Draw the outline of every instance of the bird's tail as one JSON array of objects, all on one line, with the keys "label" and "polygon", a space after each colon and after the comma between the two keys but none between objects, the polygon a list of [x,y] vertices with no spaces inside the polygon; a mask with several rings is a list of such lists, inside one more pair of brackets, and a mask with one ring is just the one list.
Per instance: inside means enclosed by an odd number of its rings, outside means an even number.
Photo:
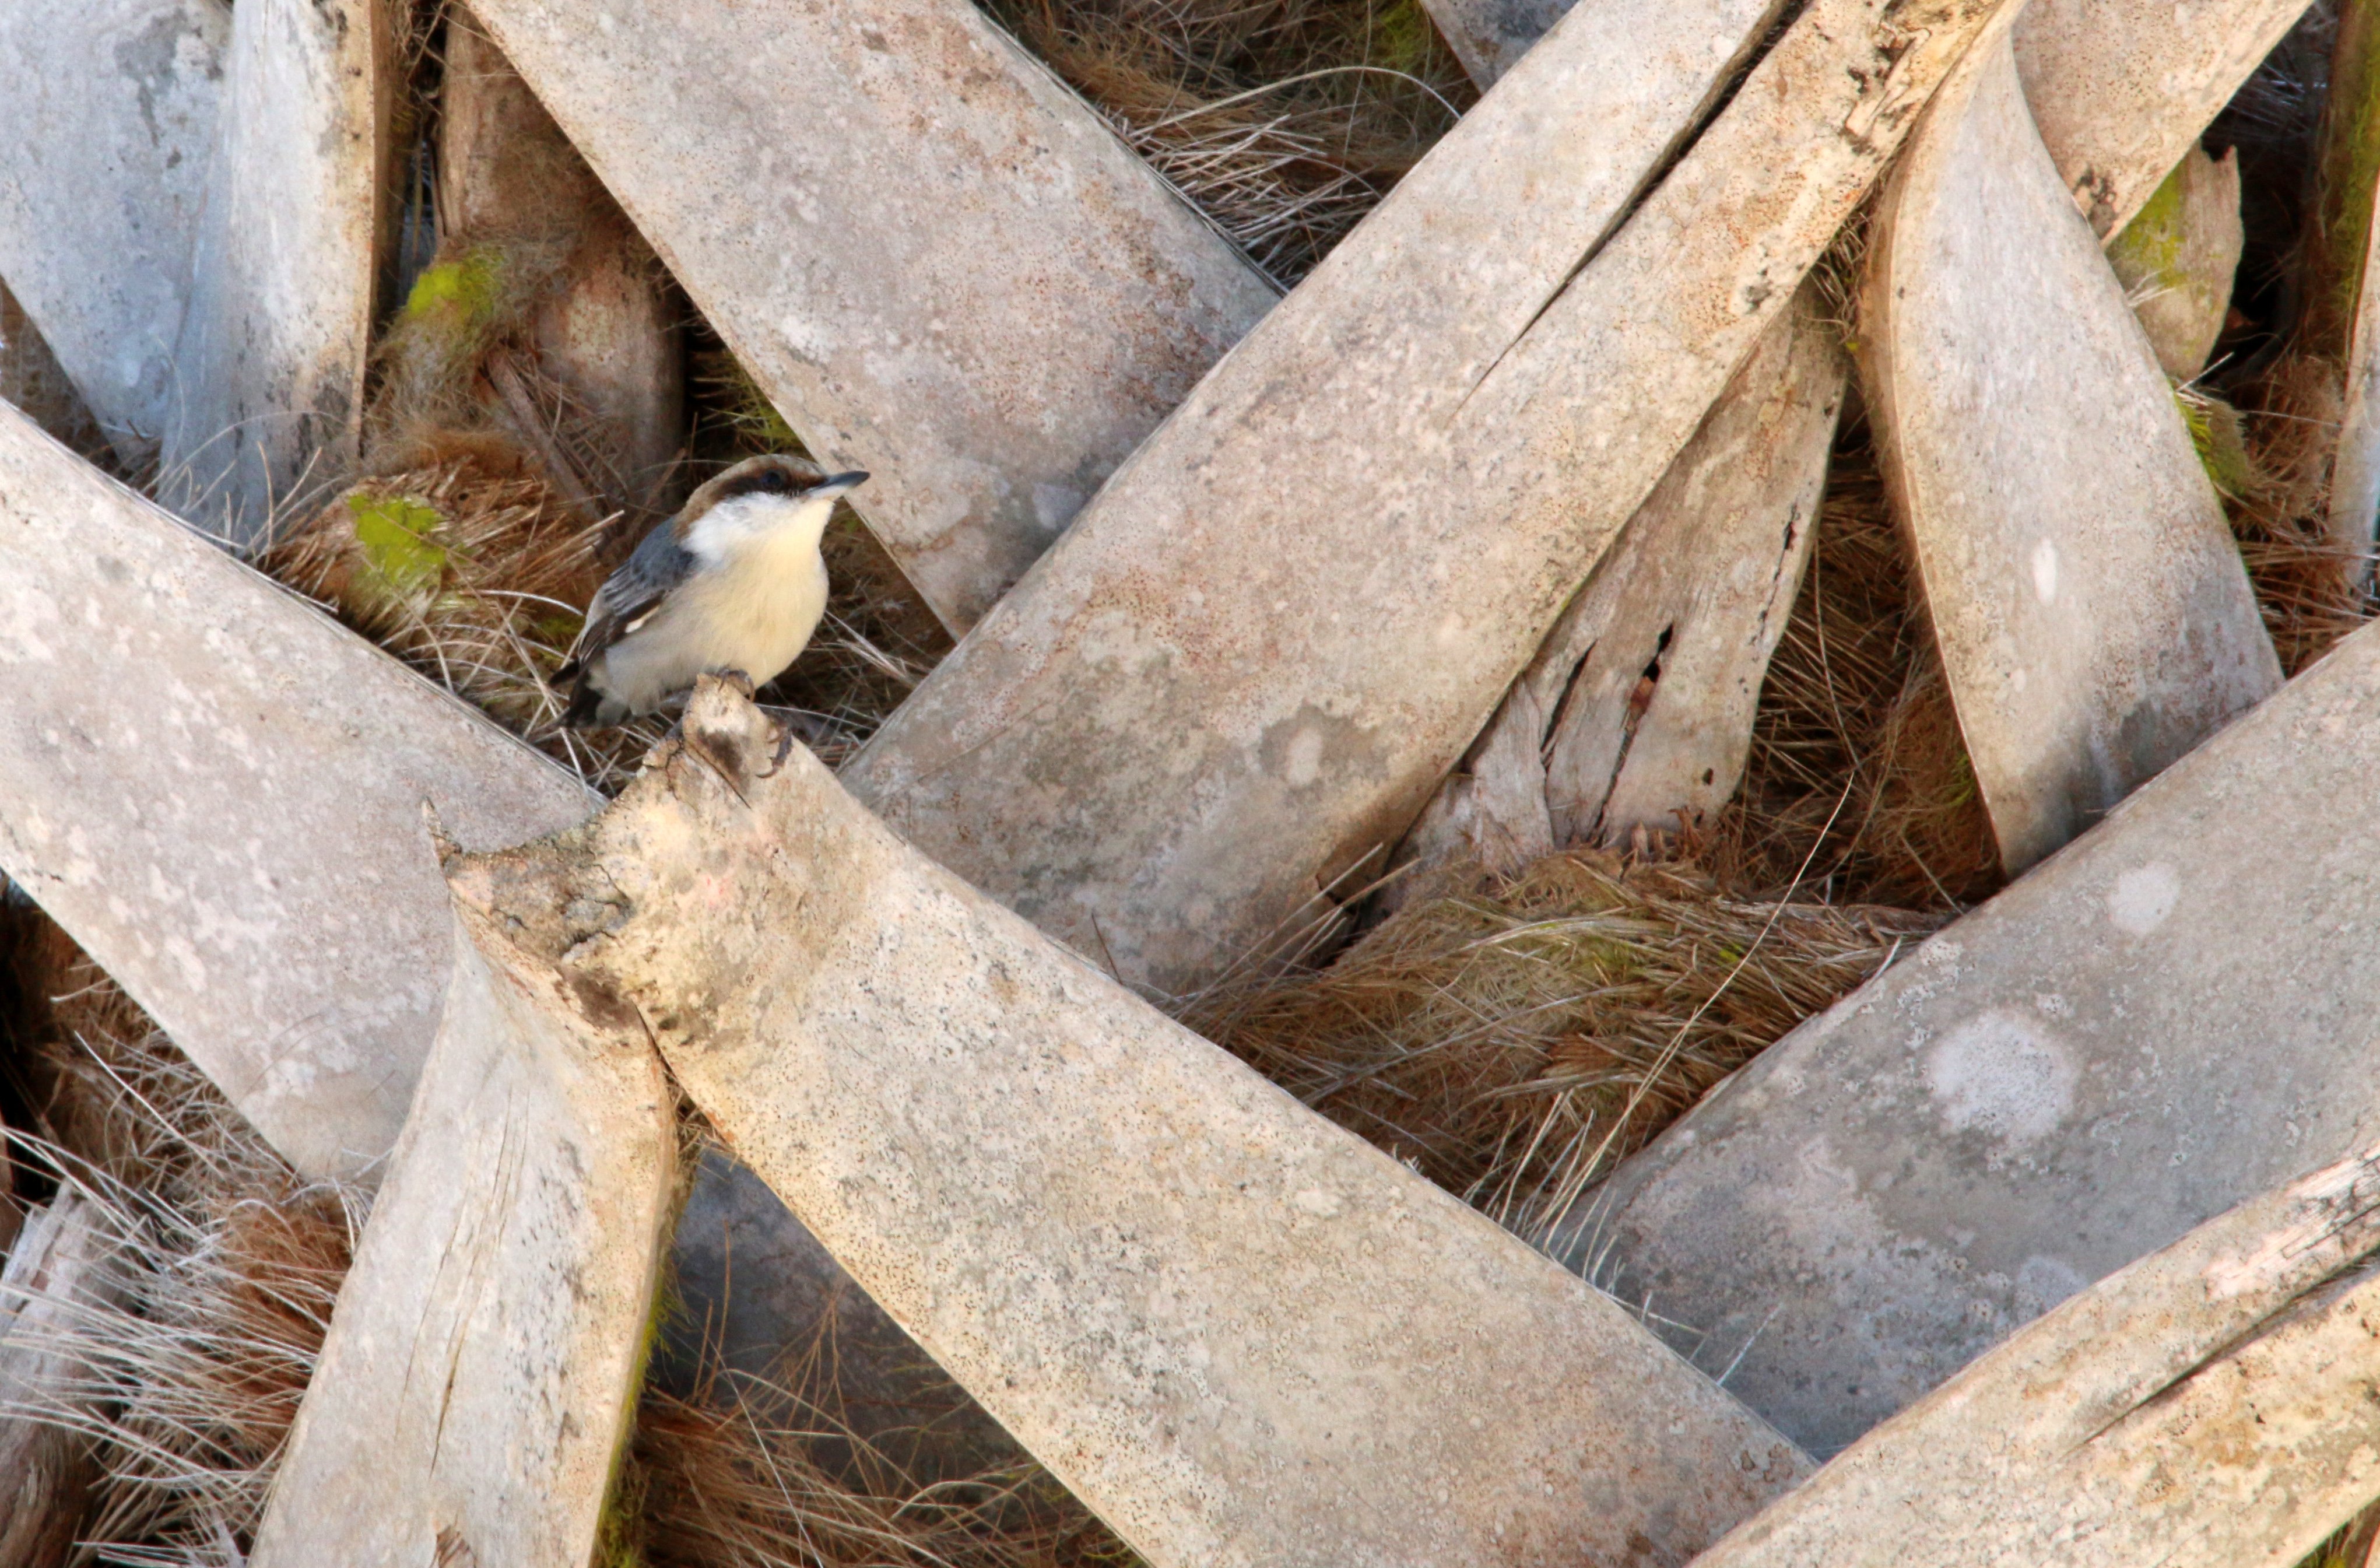
[{"label": "bird's tail", "polygon": [[581,669],[577,672],[567,705],[561,718],[562,724],[569,728],[584,729],[601,726],[604,721],[600,717],[604,697],[588,677],[585,671]]}]

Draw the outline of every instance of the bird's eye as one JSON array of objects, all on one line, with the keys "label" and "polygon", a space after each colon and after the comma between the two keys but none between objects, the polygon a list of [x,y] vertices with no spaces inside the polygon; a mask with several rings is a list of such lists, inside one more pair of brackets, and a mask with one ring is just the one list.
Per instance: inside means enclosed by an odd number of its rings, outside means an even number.
[{"label": "bird's eye", "polygon": [[783,492],[790,489],[790,481],[787,475],[781,471],[771,470],[761,476],[760,486],[763,490],[773,492]]}]

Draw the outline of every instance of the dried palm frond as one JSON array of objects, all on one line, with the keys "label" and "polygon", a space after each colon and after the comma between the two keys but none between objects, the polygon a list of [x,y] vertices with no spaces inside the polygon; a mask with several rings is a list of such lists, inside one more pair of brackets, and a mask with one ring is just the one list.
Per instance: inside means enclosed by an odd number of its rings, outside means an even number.
[{"label": "dried palm frond", "polygon": [[[246,1558],[370,1205],[364,1188],[300,1179],[123,991],[38,914],[10,909],[11,978],[40,1002],[39,1017],[8,1020],[30,1055],[42,1135],[18,1136],[18,1153],[50,1182],[88,1195],[116,1240],[125,1290],[120,1301],[77,1314],[71,1345],[90,1375],[37,1414],[85,1434],[95,1449],[100,1478],[79,1533],[88,1561],[135,1568],[234,1568]],[[966,1475],[922,1481],[903,1459],[900,1431],[863,1436],[845,1419],[839,1359],[822,1343],[788,1361],[778,1381],[709,1376],[687,1396],[649,1384],[615,1518],[614,1559],[669,1568],[1056,1568],[1137,1562],[1105,1527],[1019,1450]],[[970,1406],[965,1392],[937,1375],[918,1391],[928,1410]]]}]

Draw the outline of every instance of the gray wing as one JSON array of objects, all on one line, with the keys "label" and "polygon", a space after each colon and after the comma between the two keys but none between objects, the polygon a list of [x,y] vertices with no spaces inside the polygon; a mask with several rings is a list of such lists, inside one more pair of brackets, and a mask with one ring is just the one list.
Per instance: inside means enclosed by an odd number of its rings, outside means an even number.
[{"label": "gray wing", "polygon": [[585,626],[572,651],[570,666],[576,668],[634,630],[692,573],[696,558],[677,542],[672,522],[664,521],[650,531],[628,559],[600,587],[589,605]]}]

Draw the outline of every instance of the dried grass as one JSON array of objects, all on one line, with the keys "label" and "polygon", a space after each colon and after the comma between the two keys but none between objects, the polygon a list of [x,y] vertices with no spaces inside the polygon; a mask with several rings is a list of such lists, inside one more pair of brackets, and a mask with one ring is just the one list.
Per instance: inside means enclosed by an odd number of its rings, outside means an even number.
[{"label": "dried grass", "polygon": [[93,1441],[101,1477],[80,1529],[79,1561],[131,1565],[232,1564],[251,1536],[275,1463],[313,1367],[366,1206],[358,1188],[300,1180],[116,987],[50,927],[21,950],[37,995],[52,997],[30,1064],[42,1088],[40,1135],[18,1138],[18,1158],[53,1182],[88,1196],[117,1241],[127,1290],[116,1303],[79,1313],[71,1335],[89,1377],[45,1414]]},{"label": "dried grass", "polygon": [[2285,673],[2294,675],[2373,616],[2375,603],[2362,584],[2371,555],[2342,544],[2328,529],[2331,468],[2344,401],[2344,373],[2338,361],[2323,355],[2291,350],[2248,387],[2248,409],[2239,416],[2211,398],[2201,397],[2192,424],[2219,483],[2267,627]]},{"label": "dried grass", "polygon": [[923,1483],[875,1444],[860,1440],[830,1407],[777,1386],[743,1380],[688,1400],[650,1388],[639,1412],[631,1477],[645,1562],[658,1568],[773,1568],[815,1564],[867,1568],[1070,1568],[1138,1562],[1138,1559],[1038,1465],[1029,1462],[950,1482]]},{"label": "dried grass", "polygon": [[1278,283],[1293,286],[1352,229],[1478,96],[1416,0],[989,0],[985,7],[1111,121],[1126,140]]},{"label": "dried grass", "polygon": [[[419,466],[369,476],[287,532],[261,559],[261,568],[325,606],[342,621],[564,762],[602,793],[616,794],[667,728],[665,717],[589,733],[558,728],[566,696],[554,685],[595,589],[637,541],[616,515],[595,516],[559,492],[540,460],[499,431],[420,420],[391,448]],[[832,586],[827,617],[809,650],[763,698],[791,711],[820,757],[832,767],[865,740],[951,645],[947,636],[874,537],[844,507],[823,541]],[[799,444],[722,349],[706,362],[707,421],[698,434],[705,463],[723,466],[756,451],[800,451]]]},{"label": "dried grass", "polygon": [[1185,1019],[1311,1105],[1510,1225],[1567,1201],[1775,1039],[1876,973],[1901,942],[1932,930],[1939,918],[1890,908],[1737,899],[1700,870],[1581,849],[1543,859],[1515,877],[1409,904],[1319,972],[1208,993],[1190,1005]]},{"label": "dried grass", "polygon": [[623,787],[663,727],[649,722],[588,735],[559,729],[565,697],[554,687],[593,592],[654,519],[605,504],[601,496],[624,492],[603,423],[540,368],[531,329],[535,311],[566,282],[565,249],[548,236],[447,236],[375,348],[362,478],[318,509],[285,525],[258,564],[414,667],[546,750],[607,795]]}]

